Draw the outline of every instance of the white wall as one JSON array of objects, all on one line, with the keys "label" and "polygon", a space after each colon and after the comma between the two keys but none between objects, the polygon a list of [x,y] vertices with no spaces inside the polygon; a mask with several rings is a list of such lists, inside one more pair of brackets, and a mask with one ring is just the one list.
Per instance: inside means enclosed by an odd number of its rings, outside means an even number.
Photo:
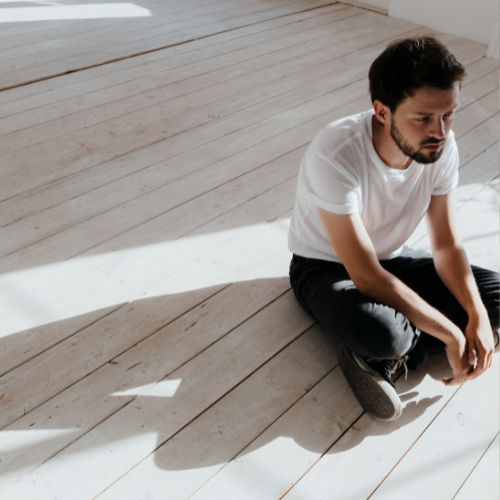
[{"label": "white wall", "polygon": [[484,44],[489,45],[499,14],[498,0],[392,0],[388,10],[389,16],[407,20],[449,34],[460,36]]},{"label": "white wall", "polygon": [[437,31],[466,38],[489,46],[488,56],[498,58],[498,43],[499,7],[498,0],[362,0],[363,4],[388,12],[389,16],[398,18],[422,25]]}]

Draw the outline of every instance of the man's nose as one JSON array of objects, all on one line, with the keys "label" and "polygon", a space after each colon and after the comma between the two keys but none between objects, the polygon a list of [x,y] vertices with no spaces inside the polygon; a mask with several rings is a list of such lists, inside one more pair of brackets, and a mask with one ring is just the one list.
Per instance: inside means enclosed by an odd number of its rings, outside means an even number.
[{"label": "man's nose", "polygon": [[444,138],[446,134],[444,122],[442,119],[441,119],[434,121],[432,128],[429,133],[430,136],[438,139],[442,139]]}]

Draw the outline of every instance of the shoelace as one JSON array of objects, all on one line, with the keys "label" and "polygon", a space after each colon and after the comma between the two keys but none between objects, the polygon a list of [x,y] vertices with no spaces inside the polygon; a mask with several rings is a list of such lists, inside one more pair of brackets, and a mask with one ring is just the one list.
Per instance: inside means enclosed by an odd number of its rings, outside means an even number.
[{"label": "shoelace", "polygon": [[391,376],[396,372],[399,367],[404,366],[405,372],[405,380],[407,379],[408,371],[407,362],[408,356],[403,356],[403,357],[397,360],[388,360],[388,361],[385,368],[386,368],[386,374],[389,379],[391,379]]}]

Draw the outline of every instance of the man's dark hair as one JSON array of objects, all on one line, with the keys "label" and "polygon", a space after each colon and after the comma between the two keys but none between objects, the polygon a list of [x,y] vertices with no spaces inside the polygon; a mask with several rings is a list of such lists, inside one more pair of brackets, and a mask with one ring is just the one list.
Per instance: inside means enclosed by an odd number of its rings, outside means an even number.
[{"label": "man's dark hair", "polygon": [[389,44],[382,54],[372,63],[369,73],[369,82],[372,104],[375,100],[379,100],[393,112],[403,100],[412,95],[414,90],[427,86],[440,88],[446,90],[452,88],[455,82],[461,83],[466,74],[464,66],[456,60],[453,54],[436,38],[430,35],[421,36],[397,40]]}]

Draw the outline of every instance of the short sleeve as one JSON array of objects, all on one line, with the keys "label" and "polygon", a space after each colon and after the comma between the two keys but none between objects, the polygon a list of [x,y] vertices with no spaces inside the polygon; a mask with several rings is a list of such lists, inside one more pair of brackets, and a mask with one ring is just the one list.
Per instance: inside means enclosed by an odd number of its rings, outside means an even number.
[{"label": "short sleeve", "polygon": [[342,159],[337,159],[327,155],[320,151],[311,151],[305,154],[301,170],[301,174],[303,177],[303,195],[313,204],[329,212],[340,214],[350,214],[359,212],[359,191],[360,193],[359,183],[356,178],[343,164]]},{"label": "short sleeve", "polygon": [[459,164],[459,157],[457,145],[453,134],[450,134],[449,140],[450,142],[448,150],[446,151],[441,160],[437,162],[436,166],[440,165],[433,183],[432,195],[442,195],[447,194],[454,190],[458,184],[459,176],[458,170]]}]

